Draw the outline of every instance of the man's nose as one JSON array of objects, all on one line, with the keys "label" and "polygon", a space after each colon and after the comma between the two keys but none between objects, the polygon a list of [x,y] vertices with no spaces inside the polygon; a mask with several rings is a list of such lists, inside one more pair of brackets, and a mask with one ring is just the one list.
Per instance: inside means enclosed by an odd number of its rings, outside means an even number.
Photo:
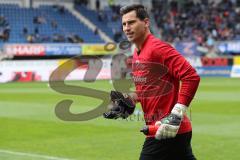
[{"label": "man's nose", "polygon": [[124,28],[125,31],[129,31],[131,29],[130,26],[131,25],[126,25]]}]

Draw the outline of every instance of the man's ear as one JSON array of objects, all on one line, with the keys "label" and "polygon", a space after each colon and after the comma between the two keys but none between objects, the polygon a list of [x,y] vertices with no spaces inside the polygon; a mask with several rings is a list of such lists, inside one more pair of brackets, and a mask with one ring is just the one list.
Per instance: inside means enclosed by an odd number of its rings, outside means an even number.
[{"label": "man's ear", "polygon": [[144,19],[145,27],[150,27],[150,19],[149,18],[146,18]]}]

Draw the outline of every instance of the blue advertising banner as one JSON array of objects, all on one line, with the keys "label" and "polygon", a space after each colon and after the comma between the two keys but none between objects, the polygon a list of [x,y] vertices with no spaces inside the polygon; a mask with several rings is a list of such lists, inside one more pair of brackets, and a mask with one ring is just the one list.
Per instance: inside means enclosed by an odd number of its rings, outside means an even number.
[{"label": "blue advertising banner", "polygon": [[222,41],[224,42],[219,42],[217,45],[217,47],[220,52],[230,54],[228,53],[236,54],[240,54],[240,41]]},{"label": "blue advertising banner", "polygon": [[200,56],[201,54],[197,49],[197,44],[194,42],[178,42],[180,43],[175,43],[174,46],[177,50],[179,52],[184,56],[187,57],[196,56]]},{"label": "blue advertising banner", "polygon": [[47,44],[43,45],[45,46],[45,52],[47,56],[57,55],[59,56],[63,55],[61,56],[68,55],[80,55],[82,52],[82,47],[80,45],[76,44]]},{"label": "blue advertising banner", "polygon": [[203,67],[196,67],[197,73],[201,76],[206,77],[204,76],[211,77],[229,77],[231,76],[232,66],[217,66],[219,67],[213,66],[205,66]]}]

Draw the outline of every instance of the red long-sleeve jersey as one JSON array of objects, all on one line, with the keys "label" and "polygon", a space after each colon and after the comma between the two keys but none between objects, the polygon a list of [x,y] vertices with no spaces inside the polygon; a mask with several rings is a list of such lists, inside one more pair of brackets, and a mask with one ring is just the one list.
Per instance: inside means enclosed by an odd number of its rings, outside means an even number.
[{"label": "red long-sleeve jersey", "polygon": [[[180,103],[188,106],[193,98],[198,87],[200,79],[195,70],[186,60],[181,54],[170,45],[158,39],[151,34],[149,34],[143,44],[140,52],[136,48],[133,55],[132,64],[132,70],[133,80],[135,84],[137,94],[142,107],[144,113],[144,117],[147,125],[154,125],[156,121],[160,120],[169,114],[176,103]],[[192,130],[190,121],[186,115],[185,115],[181,124],[178,134],[184,133],[188,132]]]}]

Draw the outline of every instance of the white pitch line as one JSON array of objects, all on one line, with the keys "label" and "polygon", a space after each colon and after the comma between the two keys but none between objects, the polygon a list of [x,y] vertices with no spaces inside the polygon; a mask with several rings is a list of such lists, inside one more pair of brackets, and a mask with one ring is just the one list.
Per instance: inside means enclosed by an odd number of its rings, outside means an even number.
[{"label": "white pitch line", "polygon": [[17,152],[13,151],[5,150],[0,149],[0,153],[10,154],[12,155],[23,156],[39,158],[50,160],[71,160],[67,158],[65,158],[56,157],[50,156],[37,154],[29,153],[21,152]]}]

